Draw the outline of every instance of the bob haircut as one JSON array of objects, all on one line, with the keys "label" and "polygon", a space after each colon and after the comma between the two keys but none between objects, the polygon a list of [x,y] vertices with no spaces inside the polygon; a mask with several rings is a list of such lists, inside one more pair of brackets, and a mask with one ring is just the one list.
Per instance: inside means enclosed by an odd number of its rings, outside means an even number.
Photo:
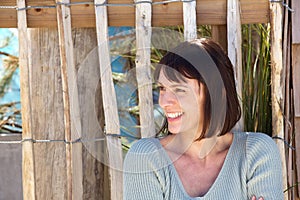
[{"label": "bob haircut", "polygon": [[[241,117],[241,110],[236,90],[233,68],[232,64],[228,57],[220,46],[216,43],[211,40],[202,38],[204,39],[197,39],[190,42],[184,42],[180,44],[182,48],[188,48],[191,44],[195,46],[196,45],[201,51],[205,51],[210,56],[217,68],[222,78],[224,85],[226,93],[226,114],[225,119],[222,130],[217,136],[223,135],[231,130]],[[192,64],[182,57],[174,53],[169,51],[160,61],[157,66],[154,73],[154,77],[155,81],[157,81],[162,70],[168,80],[176,82],[184,81],[183,77],[190,79],[196,79],[200,85],[201,82],[204,86],[205,99],[204,118],[204,122],[202,132],[200,136],[195,140],[200,140],[205,137],[205,133],[206,134],[211,121],[211,112],[212,108],[210,94],[207,85],[204,80],[205,80],[196,68]],[[161,130],[162,131],[167,132],[167,120],[166,120]],[[201,63],[201,60],[198,61]]]}]

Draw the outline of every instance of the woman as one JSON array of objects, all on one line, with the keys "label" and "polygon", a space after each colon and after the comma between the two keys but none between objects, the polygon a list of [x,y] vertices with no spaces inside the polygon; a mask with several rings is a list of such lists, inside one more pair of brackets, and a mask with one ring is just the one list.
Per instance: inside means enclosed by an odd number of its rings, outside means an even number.
[{"label": "woman", "polygon": [[226,55],[218,45],[209,39],[198,39],[193,41],[182,43],[163,57],[156,69],[155,77],[160,90],[159,103],[166,116],[166,126],[168,134],[164,137],[141,139],[133,145],[127,154],[124,163],[124,199],[158,200],[162,199],[175,200],[199,199],[208,200],[217,200],[222,199],[239,200],[254,199],[279,200],[283,198],[281,162],[277,146],[269,136],[259,133],[231,132],[232,129],[240,118],[241,114],[239,103],[236,91],[232,64]]}]

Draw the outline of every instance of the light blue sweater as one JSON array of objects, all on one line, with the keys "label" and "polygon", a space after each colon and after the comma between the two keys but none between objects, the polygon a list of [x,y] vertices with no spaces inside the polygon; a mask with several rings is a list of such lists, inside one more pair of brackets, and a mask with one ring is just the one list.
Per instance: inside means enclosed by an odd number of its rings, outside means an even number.
[{"label": "light blue sweater", "polygon": [[186,193],[173,164],[168,155],[157,138],[141,139],[133,145],[127,154],[124,163],[124,200],[224,200],[246,200],[255,195],[258,197],[263,196],[265,200],[283,200],[282,171],[280,156],[279,152],[275,143],[269,136],[259,133],[247,133],[241,132],[239,133],[234,133],[233,141],[231,145],[221,170],[218,176],[213,184],[205,195],[201,197],[191,197]]}]

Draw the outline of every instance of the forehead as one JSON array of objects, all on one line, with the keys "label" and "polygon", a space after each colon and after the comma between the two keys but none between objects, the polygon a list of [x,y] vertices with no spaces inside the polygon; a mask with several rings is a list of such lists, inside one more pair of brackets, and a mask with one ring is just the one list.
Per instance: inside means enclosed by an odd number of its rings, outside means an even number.
[{"label": "forehead", "polygon": [[167,78],[163,70],[162,69],[159,75],[158,80],[157,79],[158,84],[160,84],[164,86],[173,87],[180,87],[178,86],[187,87],[193,87],[198,86],[198,81],[195,79],[190,79],[181,75],[180,73],[176,72],[177,74],[175,75],[180,76],[180,80],[179,78],[178,81],[174,81]]}]

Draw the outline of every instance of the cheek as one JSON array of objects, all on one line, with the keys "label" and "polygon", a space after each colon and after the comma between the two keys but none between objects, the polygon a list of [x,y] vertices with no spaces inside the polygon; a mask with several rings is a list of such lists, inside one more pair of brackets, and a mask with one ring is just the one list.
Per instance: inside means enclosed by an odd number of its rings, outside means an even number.
[{"label": "cheek", "polygon": [[161,95],[159,94],[158,99],[158,103],[161,107]]}]

